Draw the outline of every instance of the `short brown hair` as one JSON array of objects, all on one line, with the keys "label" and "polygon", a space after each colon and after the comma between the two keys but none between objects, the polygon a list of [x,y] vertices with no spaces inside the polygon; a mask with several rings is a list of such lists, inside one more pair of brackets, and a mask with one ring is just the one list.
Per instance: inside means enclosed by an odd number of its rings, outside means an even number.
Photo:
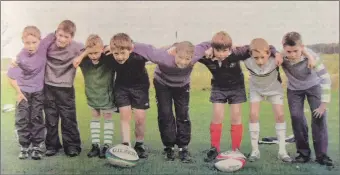
[{"label": "short brown hair", "polygon": [[183,42],[179,42],[173,45],[176,46],[176,53],[183,53],[189,55],[195,54],[194,53],[195,47],[191,42],[187,41],[181,41]]},{"label": "short brown hair", "polygon": [[212,48],[219,50],[223,50],[226,49],[231,48],[232,44],[232,40],[230,36],[227,32],[221,31],[217,33],[213,36],[211,43]]},{"label": "short brown hair", "polygon": [[129,35],[128,35],[124,33],[119,33],[115,35],[111,38],[110,43],[110,47],[112,50],[116,48],[116,49],[123,50],[131,50],[132,48],[133,41],[132,40]]},{"label": "short brown hair", "polygon": [[35,26],[26,26],[23,31],[22,34],[22,39],[25,37],[29,36],[30,35],[31,35],[39,39],[41,39],[41,33],[39,29]]},{"label": "short brown hair", "polygon": [[103,42],[101,38],[100,39],[99,35],[93,34],[91,34],[87,39],[85,43],[85,47],[87,48],[89,47],[93,47],[97,45],[102,46],[103,46]]},{"label": "short brown hair", "polygon": [[258,52],[264,51],[268,53],[269,53],[270,48],[269,45],[265,39],[261,38],[256,38],[252,40],[249,47],[250,47],[250,51],[253,52],[253,51]]},{"label": "short brown hair", "polygon": [[57,30],[62,30],[67,33],[71,34],[72,38],[74,36],[76,31],[76,27],[75,23],[70,20],[65,20],[61,22],[58,26]]},{"label": "short brown hair", "polygon": [[283,46],[293,46],[297,45],[302,44],[302,39],[301,35],[297,32],[290,32],[286,34],[285,34],[282,41]]}]

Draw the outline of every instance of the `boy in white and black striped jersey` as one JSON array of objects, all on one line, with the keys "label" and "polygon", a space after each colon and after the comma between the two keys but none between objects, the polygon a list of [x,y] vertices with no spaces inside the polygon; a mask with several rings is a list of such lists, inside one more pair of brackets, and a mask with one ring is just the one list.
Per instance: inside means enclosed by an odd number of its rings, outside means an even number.
[{"label": "boy in white and black striped jersey", "polygon": [[[327,156],[328,142],[327,115],[326,106],[330,101],[331,81],[330,76],[327,71],[321,60],[312,50],[304,48],[300,34],[296,32],[288,32],[283,38],[282,42],[284,50],[283,55],[284,57],[282,67],[285,72],[288,79],[287,96],[294,134],[296,141],[296,147],[299,154],[295,159],[296,162],[304,163],[309,161],[310,159],[311,152],[308,141],[308,128],[305,116],[304,115],[304,101],[306,96],[312,113],[312,120],[311,120],[313,143],[317,162],[322,165],[333,166],[333,161]],[[314,69],[310,69],[307,65],[307,60],[302,53],[305,49],[307,53],[311,53],[317,62]]]}]

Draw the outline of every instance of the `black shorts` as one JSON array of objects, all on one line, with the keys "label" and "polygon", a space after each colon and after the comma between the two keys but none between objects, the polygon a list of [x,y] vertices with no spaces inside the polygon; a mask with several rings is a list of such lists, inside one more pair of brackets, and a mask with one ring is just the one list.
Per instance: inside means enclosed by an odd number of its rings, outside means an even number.
[{"label": "black shorts", "polygon": [[123,87],[118,87],[116,86],[114,90],[115,101],[116,105],[118,108],[126,106],[130,106],[135,109],[146,109],[150,108],[149,101],[149,86],[129,87],[131,88]]},{"label": "black shorts", "polygon": [[243,103],[247,101],[246,93],[245,88],[240,88],[242,89],[232,90],[226,90],[212,89],[211,91],[210,102],[215,103],[221,103],[236,104]]}]

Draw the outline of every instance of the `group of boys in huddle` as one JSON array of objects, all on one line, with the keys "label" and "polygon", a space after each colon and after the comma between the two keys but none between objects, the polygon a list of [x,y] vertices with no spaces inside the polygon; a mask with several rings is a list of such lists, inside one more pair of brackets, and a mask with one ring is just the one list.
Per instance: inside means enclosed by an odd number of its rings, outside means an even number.
[{"label": "group of boys in huddle", "polygon": [[[46,144],[46,156],[55,156],[62,147],[66,155],[73,157],[81,153],[81,143],[76,114],[74,80],[77,68],[80,67],[84,80],[87,103],[93,113],[90,127],[92,147],[87,156],[105,158],[105,152],[111,147],[114,132],[113,113],[119,111],[122,143],[131,147],[130,124],[133,112],[135,121],[135,143],[134,148],[140,158],[148,158],[144,142],[146,111],[149,107],[149,90],[150,84],[145,62],[149,61],[157,65],[155,69],[153,82],[156,94],[159,130],[167,160],[175,160],[175,144],[179,149],[179,157],[182,162],[191,162],[188,146],[191,139],[191,123],[189,115],[190,83],[190,76],[195,63],[200,62],[208,68],[212,75],[210,101],[213,105],[213,114],[210,125],[210,134],[211,146],[204,160],[210,162],[216,159],[223,159],[225,155],[220,148],[221,135],[226,103],[230,104],[231,142],[233,151],[241,154],[240,149],[243,133],[241,106],[247,100],[243,73],[240,64],[242,60],[250,73],[249,88],[250,111],[249,128],[252,150],[248,158],[249,162],[260,159],[260,152],[258,146],[260,128],[259,121],[260,102],[266,100],[272,103],[276,123],[275,127],[279,145],[278,158],[285,162],[308,162],[311,158],[311,151],[308,140],[308,128],[304,114],[304,101],[306,97],[312,112],[312,134],[315,153],[317,162],[323,165],[333,165],[332,160],[327,156],[328,141],[327,118],[326,106],[330,101],[331,80],[320,58],[311,50],[304,47],[300,33],[290,31],[282,38],[283,52],[279,52],[262,38],[254,38],[249,45],[234,46],[231,38],[227,32],[222,31],[215,34],[211,40],[195,45],[188,41],[183,41],[161,48],[133,41],[126,33],[115,34],[110,40],[110,44],[106,46],[98,35],[91,34],[83,44],[73,40],[77,27],[71,20],[64,20],[58,26],[57,30],[42,39],[39,29],[33,25],[25,27],[22,34],[23,47],[12,66],[8,71],[8,77],[17,94],[17,105],[15,117],[15,124],[21,149],[19,159],[31,158],[38,160],[42,158],[41,144]],[[284,93],[279,72],[280,65],[288,78],[287,97],[298,156],[293,159],[288,155],[285,145],[286,129],[283,104]],[[61,121],[62,145],[58,135],[59,117]],[[101,116],[104,120],[103,129],[104,138],[101,144]],[[173,114],[173,104],[175,109]]]}]

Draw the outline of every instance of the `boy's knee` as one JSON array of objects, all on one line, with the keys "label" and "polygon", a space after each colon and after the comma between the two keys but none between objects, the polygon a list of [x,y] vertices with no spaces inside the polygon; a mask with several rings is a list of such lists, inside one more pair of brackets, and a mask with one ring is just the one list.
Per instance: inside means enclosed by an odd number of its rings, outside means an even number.
[{"label": "boy's knee", "polygon": [[212,119],[212,123],[217,124],[222,123],[224,118],[223,114],[214,114]]},{"label": "boy's knee", "polygon": [[137,118],[136,116],[135,122],[137,125],[141,125],[145,124],[145,117],[141,117]]},{"label": "boy's knee", "polygon": [[278,113],[280,114],[277,114],[276,118],[276,122],[279,123],[283,123],[285,121],[284,116],[284,114],[282,113]]},{"label": "boy's knee", "polygon": [[[104,113],[103,116],[104,119],[107,120],[111,120],[112,118],[112,113]],[[99,115],[99,117],[100,117],[100,116]]]},{"label": "boy's knee", "polygon": [[236,116],[238,117],[232,117],[231,120],[231,124],[241,124],[242,123],[241,116]]},{"label": "boy's knee", "polygon": [[234,124],[241,124],[241,117],[242,119],[241,115],[241,111],[233,111],[232,115],[231,116],[231,123]]},{"label": "boy's knee", "polygon": [[251,112],[250,115],[250,121],[251,123],[255,123],[258,122],[259,116],[258,112]]},{"label": "boy's knee", "polygon": [[92,117],[96,119],[100,118],[100,111],[95,109],[92,109]]}]

